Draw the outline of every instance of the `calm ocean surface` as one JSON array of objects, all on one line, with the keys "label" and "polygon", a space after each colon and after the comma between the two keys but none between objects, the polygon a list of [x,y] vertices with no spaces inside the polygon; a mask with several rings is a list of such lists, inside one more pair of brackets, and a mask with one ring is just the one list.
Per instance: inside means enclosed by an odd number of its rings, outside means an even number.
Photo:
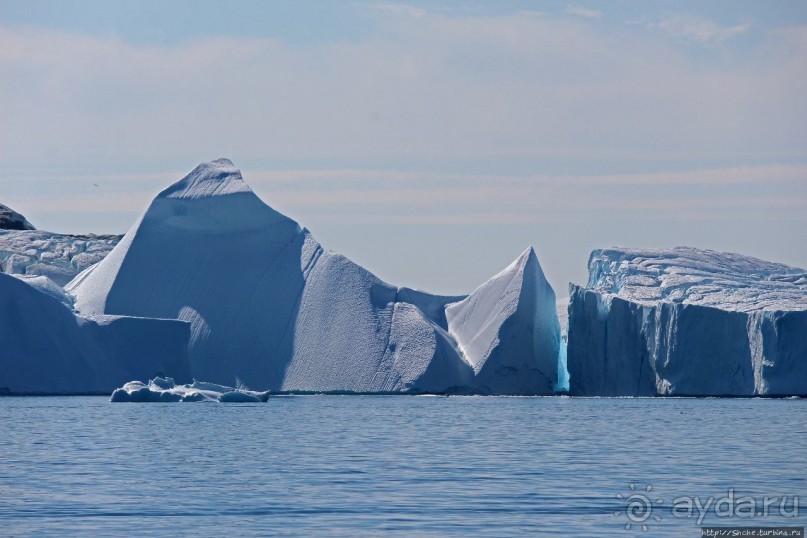
[{"label": "calm ocean surface", "polygon": [[[264,404],[111,404],[106,397],[0,397],[0,535],[328,535],[651,536],[700,537],[695,511],[691,519],[672,513],[673,498],[696,497],[701,501],[752,496],[762,509],[763,497],[789,497],[785,513],[792,513],[793,496],[800,496],[798,517],[718,517],[712,512],[703,523],[711,525],[762,526],[807,524],[807,400],[721,399],[614,399],[363,396],[274,397]],[[628,531],[624,497],[640,493],[654,503],[643,532],[637,520]]]}]

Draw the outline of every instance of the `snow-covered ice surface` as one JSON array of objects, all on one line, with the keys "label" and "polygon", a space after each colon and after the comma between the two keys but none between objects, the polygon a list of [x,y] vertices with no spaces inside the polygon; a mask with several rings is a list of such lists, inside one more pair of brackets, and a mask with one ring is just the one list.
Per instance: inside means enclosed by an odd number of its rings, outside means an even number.
[{"label": "snow-covered ice surface", "polygon": [[571,393],[579,395],[807,395],[807,271],[736,254],[680,247],[666,250],[614,248],[594,251],[589,260],[589,281],[586,287],[570,285],[568,363]]},{"label": "snow-covered ice surface", "polygon": [[737,254],[683,247],[669,249],[628,249],[616,248],[594,251],[590,257],[588,288],[625,299],[639,304],[652,305],[662,301],[713,307],[728,311],[749,312],[764,310],[807,310],[807,270]]},{"label": "snow-covered ice surface", "polygon": [[83,270],[100,261],[113,249],[120,239],[118,235],[68,235],[36,230],[0,230],[0,272],[8,274],[39,275],[46,276],[62,287]]},{"label": "snow-covered ice surface", "polygon": [[191,324],[189,358],[193,377],[228,386],[239,380],[257,390],[345,392],[466,392],[536,394],[551,394],[557,375],[559,332],[554,295],[531,248],[514,263],[468,297],[446,297],[389,285],[343,256],[326,251],[305,228],[264,204],[250,189],[230,161],[223,159],[199,165],[188,176],[161,192],[106,259],[77,276],[66,288],[76,298],[76,308],[84,314],[113,314],[185,320]]},{"label": "snow-covered ice surface", "polygon": [[9,230],[35,230],[34,226],[23,216],[7,206],[0,204],[0,229]]},{"label": "snow-covered ice surface", "polygon": [[98,316],[91,318],[78,316],[69,309],[69,300],[57,285],[43,277],[14,277],[0,273],[0,392],[8,394],[58,394],[107,393],[131,379],[147,379],[161,373],[170,373],[180,379],[190,381],[190,374],[187,361],[188,324],[179,321],[134,318],[119,316]]},{"label": "snow-covered ice surface", "polygon": [[21,280],[30,286],[54,298],[63,304],[67,308],[73,310],[73,297],[67,293],[65,289],[46,276],[37,276],[14,274],[12,276]]}]

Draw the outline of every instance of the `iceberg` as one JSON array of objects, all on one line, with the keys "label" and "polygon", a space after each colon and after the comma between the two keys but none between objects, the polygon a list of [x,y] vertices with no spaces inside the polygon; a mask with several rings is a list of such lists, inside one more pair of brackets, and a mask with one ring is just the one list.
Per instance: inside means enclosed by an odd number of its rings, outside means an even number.
[{"label": "iceberg", "polygon": [[461,301],[448,305],[446,311],[449,334],[453,337],[474,372],[474,387],[477,392],[489,394],[552,394],[558,381],[558,360],[561,341],[560,325],[558,320],[555,294],[546,279],[533,249],[529,248],[512,264]]},{"label": "iceberg", "polygon": [[20,279],[0,273],[0,394],[106,394],[130,379],[147,379],[157,374],[172,375],[184,380],[191,380],[187,359],[187,346],[191,328],[183,321],[148,319],[119,316],[103,316],[87,317],[76,315],[69,307],[69,299],[59,286],[43,277]]},{"label": "iceberg", "polygon": [[345,257],[324,249],[305,228],[266,205],[254,194],[230,160],[223,159],[201,164],[182,179],[161,192],[113,250],[101,262],[83,271],[66,287],[83,315],[119,315],[183,320],[190,325],[189,361],[192,377],[227,387],[239,380],[262,391],[380,393],[461,393],[552,394],[557,378],[559,332],[554,293],[544,277],[534,251],[530,248],[510,267],[467,297],[443,296],[389,285]]},{"label": "iceberg", "polygon": [[570,285],[567,361],[571,394],[593,396],[772,396],[807,395],[807,274],[806,270],[735,254],[681,247],[665,250],[614,248],[593,251],[589,260],[589,280],[586,287]]},{"label": "iceberg", "polygon": [[110,400],[117,403],[128,402],[140,403],[145,402],[157,403],[178,402],[211,402],[234,403],[250,403],[267,402],[270,392],[257,392],[241,387],[230,387],[195,381],[189,384],[177,385],[172,377],[157,377],[152,379],[147,383],[136,381],[129,382],[114,391],[111,396]]},{"label": "iceberg", "polygon": [[35,230],[34,226],[23,216],[7,206],[0,204],[0,229],[7,230]]}]

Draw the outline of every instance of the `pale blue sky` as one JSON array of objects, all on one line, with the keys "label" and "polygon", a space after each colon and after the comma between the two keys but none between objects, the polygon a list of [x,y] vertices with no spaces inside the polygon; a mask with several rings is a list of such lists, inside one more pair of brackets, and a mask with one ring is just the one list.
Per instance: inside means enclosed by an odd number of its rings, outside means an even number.
[{"label": "pale blue sky", "polygon": [[666,247],[684,245],[733,251],[806,267],[807,256],[807,2],[411,2],[81,2],[0,0],[0,200],[25,214],[37,227],[66,232],[124,232],[155,193],[203,160],[230,157],[264,201],[307,225],[327,247],[346,254],[389,281],[447,293],[469,292],[533,244],[558,296],[566,295],[566,282],[584,280],[590,249],[608,246]]}]

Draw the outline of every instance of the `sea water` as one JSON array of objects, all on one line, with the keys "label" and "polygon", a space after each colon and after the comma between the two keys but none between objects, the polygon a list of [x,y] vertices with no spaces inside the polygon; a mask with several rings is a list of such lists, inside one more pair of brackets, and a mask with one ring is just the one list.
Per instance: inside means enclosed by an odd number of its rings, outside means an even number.
[{"label": "sea water", "polygon": [[[364,535],[701,536],[699,526],[804,526],[807,522],[807,399],[675,399],[353,396],[283,396],[258,404],[181,403],[165,404],[111,404],[106,397],[0,397],[0,535],[234,535],[347,536]],[[687,498],[693,507],[713,504],[705,513],[680,511]],[[763,501],[776,499],[764,514]]]}]

